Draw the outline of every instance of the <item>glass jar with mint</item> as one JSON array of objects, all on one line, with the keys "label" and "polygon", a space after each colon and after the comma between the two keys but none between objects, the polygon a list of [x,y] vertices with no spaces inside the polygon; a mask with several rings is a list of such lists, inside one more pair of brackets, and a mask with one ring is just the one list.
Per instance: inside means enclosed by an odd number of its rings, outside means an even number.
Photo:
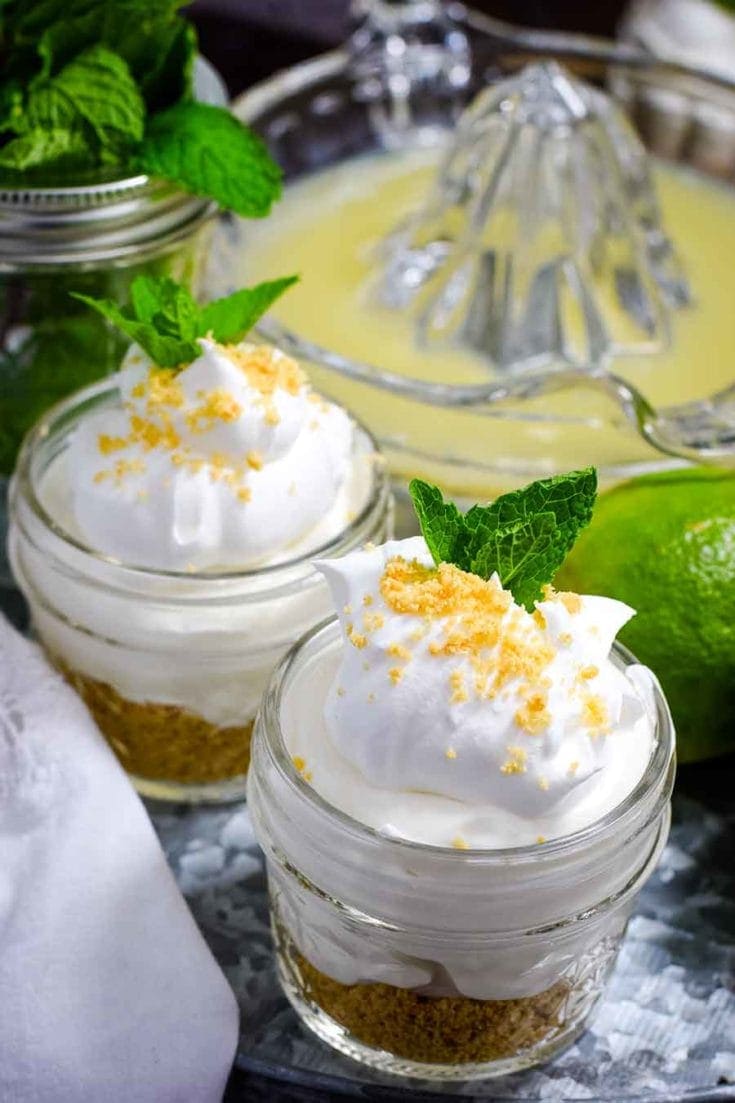
[{"label": "glass jar with mint", "polygon": [[117,368],[126,343],[99,317],[71,298],[73,292],[125,302],[131,281],[139,274],[167,274],[190,287],[195,294],[200,290],[209,226],[217,205],[212,200],[191,196],[170,185],[142,175],[79,187],[4,189],[0,193],[0,475],[10,475],[23,434],[52,403]]},{"label": "glass jar with mint", "polygon": [[151,7],[136,0],[31,0],[25,3],[9,0],[2,12],[3,69],[0,78],[0,499],[4,500],[3,479],[11,473],[23,434],[52,403],[116,369],[125,345],[103,318],[88,311],[70,292],[125,303],[132,280],[139,274],[169,275],[198,295],[202,290],[209,233],[217,208],[233,210],[247,218],[266,215],[279,190],[279,172],[260,142],[225,109],[226,92],[216,73],[198,56],[194,28],[178,14],[176,2]]}]

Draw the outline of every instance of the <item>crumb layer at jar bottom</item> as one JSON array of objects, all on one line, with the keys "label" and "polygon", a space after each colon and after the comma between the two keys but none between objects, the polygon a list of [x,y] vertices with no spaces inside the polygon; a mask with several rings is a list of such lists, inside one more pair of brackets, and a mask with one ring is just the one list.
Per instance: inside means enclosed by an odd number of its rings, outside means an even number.
[{"label": "crumb layer at jar bottom", "polygon": [[153,702],[135,702],[121,696],[114,687],[73,670],[57,658],[51,658],[85,702],[100,729],[127,772],[139,778],[196,785],[222,781],[246,775],[249,765],[253,720],[238,726],[219,727],[179,706]]},{"label": "crumb layer at jar bottom", "polygon": [[520,1054],[558,1034],[565,1025],[565,1009],[572,985],[562,978],[544,992],[530,997],[502,1000],[483,1000],[460,996],[429,996],[383,983],[341,984],[322,973],[296,951],[292,963],[300,979],[304,997],[318,1006],[360,1042],[414,1062],[426,1064],[461,1065],[500,1061]]}]

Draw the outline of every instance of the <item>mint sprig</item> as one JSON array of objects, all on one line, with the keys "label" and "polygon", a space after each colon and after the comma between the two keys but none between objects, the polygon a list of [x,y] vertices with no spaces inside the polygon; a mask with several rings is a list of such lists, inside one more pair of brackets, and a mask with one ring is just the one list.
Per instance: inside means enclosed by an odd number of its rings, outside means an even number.
[{"label": "mint sprig", "polygon": [[189,192],[207,197],[245,217],[263,217],[281,193],[281,172],[258,137],[225,109],[193,101],[193,65],[197,47],[195,28],[178,14],[179,0],[57,0],[0,0],[0,183],[65,184],[71,175],[97,172],[144,173],[169,180]]},{"label": "mint sprig", "polygon": [[445,501],[439,489],[419,479],[412,480],[409,489],[424,538],[436,564],[448,562],[488,580],[496,571],[503,586],[511,591],[516,601],[531,610],[542,595],[543,584],[551,582],[581,531],[590,522],[597,491],[597,477],[594,467],[533,482],[524,488],[503,495],[487,506],[475,505],[463,515],[453,503]]},{"label": "mint sprig", "polygon": [[139,276],[131,284],[131,304],[123,309],[111,300],[72,293],[73,297],[93,308],[145,350],[159,367],[176,367],[192,362],[201,352],[197,339],[211,334],[215,341],[228,344],[239,341],[285,290],[299,280],[297,276],[290,276],[262,283],[200,306],[186,289],[170,278]]},{"label": "mint sprig", "polygon": [[144,138],[135,156],[135,164],[142,172],[177,182],[193,194],[216,197],[220,205],[244,217],[261,217],[267,214],[273,201],[280,192],[281,171],[271,159],[263,142],[247,129],[233,116],[216,107],[196,102],[179,103],[152,118],[147,125]]}]

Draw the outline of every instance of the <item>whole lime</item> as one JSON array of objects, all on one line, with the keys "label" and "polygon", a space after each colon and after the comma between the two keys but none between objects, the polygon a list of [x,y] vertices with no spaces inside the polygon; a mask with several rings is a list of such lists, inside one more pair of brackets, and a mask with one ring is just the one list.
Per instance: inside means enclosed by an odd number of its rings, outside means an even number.
[{"label": "whole lime", "polygon": [[686,762],[735,750],[735,473],[712,468],[691,468],[637,478],[616,487],[599,497],[590,527],[581,535],[554,584],[581,592],[612,596],[630,604],[638,613],[620,634],[620,639],[658,675],[669,702],[677,731],[677,747],[680,760]]}]

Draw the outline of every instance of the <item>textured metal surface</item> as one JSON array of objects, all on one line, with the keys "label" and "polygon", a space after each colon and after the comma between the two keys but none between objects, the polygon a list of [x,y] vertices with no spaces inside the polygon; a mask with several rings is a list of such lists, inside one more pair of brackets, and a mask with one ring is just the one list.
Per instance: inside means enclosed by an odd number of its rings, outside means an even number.
[{"label": "textured metal surface", "polygon": [[302,1029],[278,988],[272,954],[262,863],[245,808],[178,810],[150,805],[153,819],[180,884],[201,927],[238,996],[243,1022],[237,1066],[227,1098],[252,1103],[325,1103],[330,1098],[439,1100],[455,1097],[478,1100],[575,1101],[674,1103],[679,1100],[735,1100],[735,813],[715,813],[689,798],[677,797],[671,837],[661,864],[639,899],[609,989],[591,1025],[574,1046],[545,1067],[481,1084],[457,1085],[449,1096],[447,1087],[400,1081],[365,1070],[333,1053]]}]

